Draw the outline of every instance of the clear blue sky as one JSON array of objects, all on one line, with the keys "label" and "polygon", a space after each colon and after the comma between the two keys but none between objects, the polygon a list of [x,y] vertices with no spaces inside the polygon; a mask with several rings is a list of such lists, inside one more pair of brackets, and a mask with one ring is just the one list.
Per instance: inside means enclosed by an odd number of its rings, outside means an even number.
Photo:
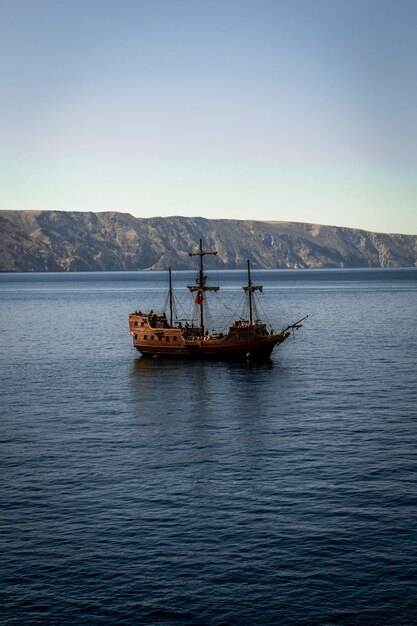
[{"label": "clear blue sky", "polygon": [[416,0],[27,0],[0,0],[0,209],[118,210],[138,216],[181,215],[221,218],[304,221],[364,228],[371,230],[417,234],[417,4]]}]

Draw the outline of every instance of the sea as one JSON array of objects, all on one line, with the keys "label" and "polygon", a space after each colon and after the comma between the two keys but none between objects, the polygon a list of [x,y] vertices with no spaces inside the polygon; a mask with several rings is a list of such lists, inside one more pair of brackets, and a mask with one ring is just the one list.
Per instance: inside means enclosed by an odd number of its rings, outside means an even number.
[{"label": "sea", "polygon": [[[0,624],[80,624],[344,626],[417,626],[417,269],[253,270],[253,282],[264,285],[261,310],[276,330],[307,315],[304,326],[273,352],[269,363],[176,360],[143,357],[132,347],[127,315],[136,309],[162,309],[168,280],[164,272],[0,274],[0,516]],[[209,323],[225,324],[241,300],[244,271],[212,271],[207,279],[220,285]],[[187,303],[187,284],[195,280],[194,273],[174,272],[174,283],[181,311]]]}]

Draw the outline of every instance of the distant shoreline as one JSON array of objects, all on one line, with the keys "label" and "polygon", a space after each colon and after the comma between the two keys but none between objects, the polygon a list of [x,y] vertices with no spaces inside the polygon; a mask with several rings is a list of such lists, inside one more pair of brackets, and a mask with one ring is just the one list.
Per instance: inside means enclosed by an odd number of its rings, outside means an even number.
[{"label": "distant shoreline", "polygon": [[190,269],[189,252],[194,249],[201,237],[208,249],[217,251],[217,257],[207,257],[207,269],[234,270],[245,267],[246,260],[250,258],[253,269],[298,269],[411,268],[417,266],[417,235],[388,234],[331,226],[293,222],[241,220],[210,220],[203,218],[170,217],[164,218],[136,218],[128,214],[114,212],[94,213],[55,211],[0,211],[0,272],[51,272],[142,271],[161,270],[171,267],[178,270]]}]

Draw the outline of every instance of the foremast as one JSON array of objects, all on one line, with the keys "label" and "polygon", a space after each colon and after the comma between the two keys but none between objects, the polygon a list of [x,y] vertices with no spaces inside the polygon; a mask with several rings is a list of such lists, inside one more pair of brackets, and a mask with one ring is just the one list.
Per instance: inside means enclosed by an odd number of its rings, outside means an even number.
[{"label": "foremast", "polygon": [[200,312],[200,319],[201,335],[203,336],[205,332],[204,323],[204,293],[208,291],[215,292],[219,290],[219,287],[206,285],[207,276],[204,274],[203,257],[207,255],[217,255],[217,251],[207,251],[203,250],[202,239],[199,239],[199,250],[196,252],[190,252],[189,256],[200,256],[199,269],[195,285],[189,285],[187,286],[191,293],[196,292],[196,296],[195,301],[198,306],[199,304]]}]

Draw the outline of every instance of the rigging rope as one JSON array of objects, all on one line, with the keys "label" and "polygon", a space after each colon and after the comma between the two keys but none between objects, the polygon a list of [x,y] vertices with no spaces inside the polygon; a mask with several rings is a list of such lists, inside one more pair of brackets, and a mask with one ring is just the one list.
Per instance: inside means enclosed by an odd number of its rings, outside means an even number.
[{"label": "rigging rope", "polygon": [[228,315],[224,314],[219,326],[222,330],[230,326],[232,322],[234,322],[237,317],[242,320],[245,318],[239,314],[239,310],[240,312],[244,303],[244,295],[242,304],[242,298],[238,305],[233,310],[222,300],[219,297],[216,292],[215,296],[219,304],[221,304],[223,308],[227,309],[232,315]]}]

